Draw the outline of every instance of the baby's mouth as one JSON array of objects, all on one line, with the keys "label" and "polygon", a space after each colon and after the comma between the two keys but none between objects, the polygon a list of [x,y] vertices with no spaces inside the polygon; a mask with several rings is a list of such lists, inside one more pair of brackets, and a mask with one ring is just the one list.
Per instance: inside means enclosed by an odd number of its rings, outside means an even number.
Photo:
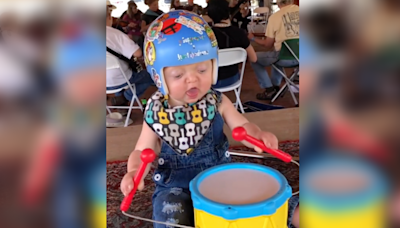
[{"label": "baby's mouth", "polygon": [[199,93],[199,92],[198,88],[194,87],[190,89],[186,92],[186,94],[187,96],[192,99],[197,98],[197,97]]}]

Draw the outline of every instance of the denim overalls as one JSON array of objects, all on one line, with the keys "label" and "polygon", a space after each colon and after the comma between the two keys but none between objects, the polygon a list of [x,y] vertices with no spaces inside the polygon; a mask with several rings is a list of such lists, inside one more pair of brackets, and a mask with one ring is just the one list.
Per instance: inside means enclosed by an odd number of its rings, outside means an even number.
[{"label": "denim overalls", "polygon": [[[167,222],[184,225],[194,226],[194,220],[193,207],[189,190],[189,182],[198,174],[202,171],[217,165],[230,162],[228,150],[229,144],[227,139],[223,132],[224,121],[221,115],[217,112],[212,124],[198,147],[190,155],[180,155],[173,151],[171,147],[165,143],[162,143],[161,152],[158,158],[158,167],[153,177],[156,184],[156,188],[153,197],[153,219],[159,221]],[[166,225],[154,224],[154,228],[165,228]],[[221,100],[220,94],[218,94],[218,100]]]}]

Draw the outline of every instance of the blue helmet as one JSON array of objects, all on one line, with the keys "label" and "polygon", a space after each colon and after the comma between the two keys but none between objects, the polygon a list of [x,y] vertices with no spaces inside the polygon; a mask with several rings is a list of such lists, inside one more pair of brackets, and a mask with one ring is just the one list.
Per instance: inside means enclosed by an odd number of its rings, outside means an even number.
[{"label": "blue helmet", "polygon": [[206,21],[197,14],[183,10],[176,10],[161,15],[154,21],[150,25],[146,34],[144,50],[144,54],[147,70],[150,74],[156,86],[158,87],[162,94],[167,95],[169,91],[164,79],[163,68],[168,67],[192,64],[208,60],[213,60],[213,84],[217,83],[218,69],[218,46],[216,38],[211,28]]}]

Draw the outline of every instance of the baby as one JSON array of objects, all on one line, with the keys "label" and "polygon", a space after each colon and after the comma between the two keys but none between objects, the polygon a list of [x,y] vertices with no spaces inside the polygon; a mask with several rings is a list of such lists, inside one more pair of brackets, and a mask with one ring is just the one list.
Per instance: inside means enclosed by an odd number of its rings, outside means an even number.
[{"label": "baby", "polygon": [[[228,150],[228,141],[223,132],[224,122],[231,129],[242,126],[252,136],[263,141],[267,147],[278,149],[278,140],[274,134],[263,131],[240,114],[226,96],[212,89],[212,85],[216,83],[218,78],[218,46],[214,35],[208,24],[196,14],[181,10],[177,10],[162,15],[151,24],[148,31],[152,31],[152,26],[162,26],[158,34],[147,33],[145,43],[145,56],[147,69],[159,90],[152,95],[148,102],[145,110],[142,130],[134,151],[130,154],[127,167],[127,172],[121,183],[121,191],[126,196],[133,188],[133,179],[141,162],[140,157],[141,151],[147,148],[153,149],[158,155],[158,166],[153,178],[156,184],[156,188],[153,197],[153,219],[159,221],[194,226],[193,208],[189,188],[189,182],[202,171],[214,166],[230,162]],[[263,150],[245,142],[241,143],[261,153]],[[144,183],[142,179],[137,189],[144,189]],[[154,224],[156,228],[165,227],[165,225]],[[149,164],[144,175],[149,172]]]}]

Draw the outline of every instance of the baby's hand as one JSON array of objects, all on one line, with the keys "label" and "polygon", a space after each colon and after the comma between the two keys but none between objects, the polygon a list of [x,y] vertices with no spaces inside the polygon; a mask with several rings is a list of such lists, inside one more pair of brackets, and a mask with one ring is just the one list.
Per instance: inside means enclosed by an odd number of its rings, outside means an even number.
[{"label": "baby's hand", "polygon": [[[126,173],[121,182],[120,188],[125,197],[126,196],[132,191],[132,190],[134,186],[133,178],[134,178],[137,171],[135,171],[137,170]],[[138,190],[143,190],[144,188],[144,182],[142,179],[138,187]]]},{"label": "baby's hand", "polygon": [[[269,148],[274,149],[278,149],[278,140],[276,136],[270,132],[267,132],[261,131],[258,138],[262,141],[263,141],[264,145]],[[259,153],[263,153],[263,151],[262,149],[255,146],[254,149],[256,151]]]}]

